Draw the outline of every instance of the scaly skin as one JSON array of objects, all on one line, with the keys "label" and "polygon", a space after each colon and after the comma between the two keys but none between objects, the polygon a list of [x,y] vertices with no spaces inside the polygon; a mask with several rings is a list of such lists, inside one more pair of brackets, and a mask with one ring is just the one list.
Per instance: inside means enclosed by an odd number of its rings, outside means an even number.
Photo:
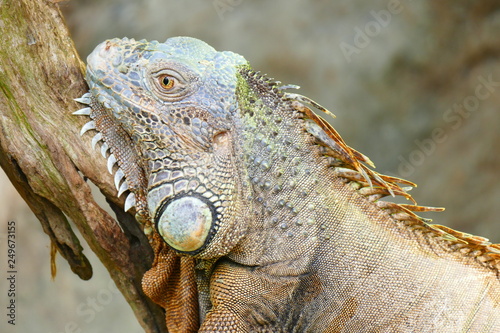
[{"label": "scaly skin", "polygon": [[95,129],[100,133],[94,141],[105,141],[104,153],[110,150],[110,166],[117,170],[117,187],[129,191],[126,210],[136,207],[136,213],[155,249],[156,261],[143,280],[144,292],[166,309],[167,328],[172,332],[500,332],[500,246],[488,243],[486,239],[463,234],[442,226],[430,225],[412,212],[433,209],[414,205],[399,205],[379,199],[390,194],[413,198],[397,183],[411,185],[407,181],[377,174],[365,166],[370,160],[346,145],[334,129],[310,110],[305,103],[325,111],[321,106],[303,96],[286,92],[291,86],[283,86],[253,71],[244,58],[231,52],[218,52],[203,42],[190,38],[171,38],[164,43],[113,39],[100,44],[88,59],[87,78],[91,92],[78,100],[91,106],[76,113],[88,115],[94,120],[82,130]]}]

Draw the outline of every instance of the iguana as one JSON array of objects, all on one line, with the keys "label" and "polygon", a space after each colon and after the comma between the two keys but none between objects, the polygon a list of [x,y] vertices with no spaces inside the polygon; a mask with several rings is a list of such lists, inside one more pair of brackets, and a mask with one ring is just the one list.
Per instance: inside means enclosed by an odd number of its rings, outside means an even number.
[{"label": "iguana", "polygon": [[[500,245],[429,222],[414,213],[438,209],[417,205],[407,191],[414,184],[405,180],[376,173],[367,157],[347,145],[333,127],[310,109],[329,112],[311,99],[289,91],[297,86],[281,84],[254,70],[243,57],[231,52],[218,52],[201,40],[177,36],[163,43],[123,38],[104,41],[88,57],[87,76],[90,92],[75,100],[88,106],[74,113],[92,118],[81,131],[96,130],[92,145],[100,144],[120,195],[126,191],[125,210],[135,212],[157,255],[153,266],[143,279],[144,292],[166,309],[166,323],[170,332],[500,332]],[[390,195],[406,197],[412,204],[397,204],[382,199]]]}]

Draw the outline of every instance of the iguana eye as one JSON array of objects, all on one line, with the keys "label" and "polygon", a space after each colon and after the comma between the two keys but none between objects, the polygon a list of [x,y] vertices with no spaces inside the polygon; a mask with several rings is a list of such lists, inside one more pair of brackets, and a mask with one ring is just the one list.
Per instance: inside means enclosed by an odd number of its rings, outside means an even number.
[{"label": "iguana eye", "polygon": [[175,79],[173,77],[164,74],[159,77],[158,80],[162,88],[166,90],[170,90],[174,87],[175,83]]},{"label": "iguana eye", "polygon": [[198,83],[198,78],[188,69],[179,64],[169,64],[161,63],[154,66],[148,76],[149,82],[149,86],[154,94],[159,98],[165,101],[170,102],[177,101],[193,93],[197,89]]}]

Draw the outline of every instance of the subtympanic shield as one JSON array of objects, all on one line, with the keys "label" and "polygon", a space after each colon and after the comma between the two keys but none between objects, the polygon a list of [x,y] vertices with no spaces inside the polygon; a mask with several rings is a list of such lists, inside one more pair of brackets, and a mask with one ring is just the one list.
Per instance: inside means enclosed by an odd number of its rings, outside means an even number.
[{"label": "subtympanic shield", "polygon": [[157,230],[166,242],[173,248],[179,251],[186,252],[191,252],[196,251],[203,247],[210,232],[213,220],[213,213],[208,203],[197,197],[191,196],[183,196],[169,202],[164,209],[160,210],[159,215],[156,219],[157,226]]}]

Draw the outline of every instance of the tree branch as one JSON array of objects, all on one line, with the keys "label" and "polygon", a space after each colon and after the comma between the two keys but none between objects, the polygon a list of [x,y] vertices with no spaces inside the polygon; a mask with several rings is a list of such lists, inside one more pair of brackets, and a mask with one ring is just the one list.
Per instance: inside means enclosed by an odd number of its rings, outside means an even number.
[{"label": "tree branch", "polygon": [[121,229],[116,220],[100,207],[93,198],[89,186],[82,175],[97,185],[114,209],[123,207],[123,198],[117,198],[112,177],[101,170],[106,170],[106,160],[90,151],[90,136],[80,137],[79,132],[84,120],[70,113],[80,107],[73,99],[82,95],[87,89],[83,76],[84,66],[77,54],[57,5],[44,0],[5,0],[0,7],[0,153],[0,164],[18,191],[42,224],[43,228],[59,252],[69,263],[73,271],[83,279],[88,279],[93,275],[90,264],[82,252],[82,248],[68,221],[73,221],[89,245],[106,267],[117,286],[129,303],[140,323],[147,332],[166,332],[163,311],[143,294],[141,284],[142,275],[151,265],[153,254],[147,240],[130,214],[119,214]]}]

